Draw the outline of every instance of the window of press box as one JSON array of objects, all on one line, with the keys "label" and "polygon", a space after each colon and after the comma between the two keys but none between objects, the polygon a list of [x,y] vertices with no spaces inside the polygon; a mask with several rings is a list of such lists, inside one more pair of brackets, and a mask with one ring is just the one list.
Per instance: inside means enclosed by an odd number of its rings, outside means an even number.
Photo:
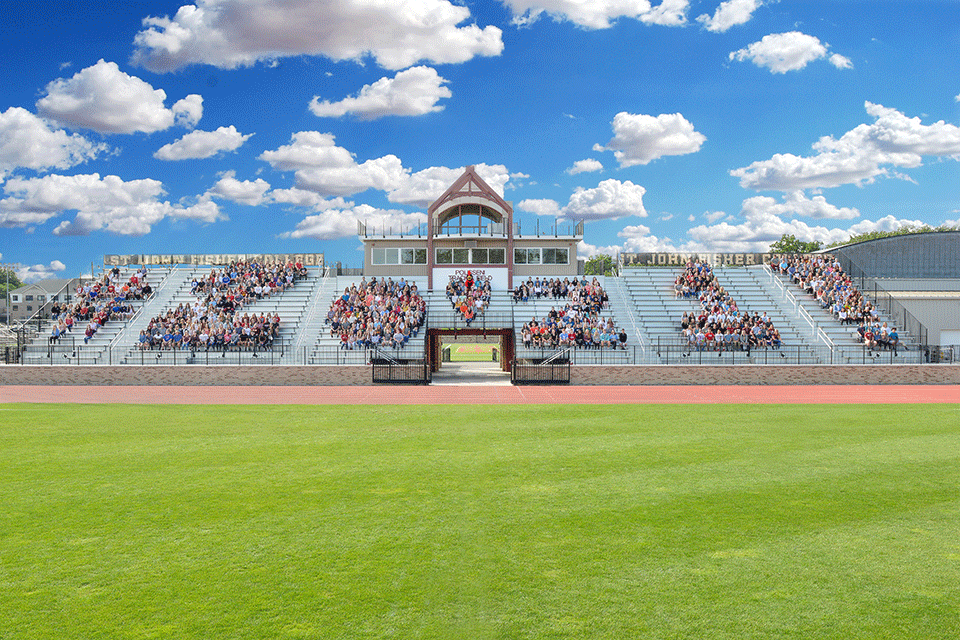
[{"label": "window of press box", "polygon": [[438,248],[436,251],[436,264],[505,264],[505,249],[501,248],[448,248],[442,249]]},{"label": "window of press box", "polygon": [[406,248],[402,249],[396,248],[375,248],[371,250],[371,264],[376,265],[420,264],[426,264],[426,249],[422,249]]},{"label": "window of press box", "polygon": [[565,248],[515,248],[514,264],[518,264],[537,265],[541,264],[546,265],[564,265],[569,264],[569,250]]},{"label": "window of press box", "polygon": [[568,250],[563,248],[545,248],[543,251],[543,264],[549,264],[564,265],[568,264]]}]

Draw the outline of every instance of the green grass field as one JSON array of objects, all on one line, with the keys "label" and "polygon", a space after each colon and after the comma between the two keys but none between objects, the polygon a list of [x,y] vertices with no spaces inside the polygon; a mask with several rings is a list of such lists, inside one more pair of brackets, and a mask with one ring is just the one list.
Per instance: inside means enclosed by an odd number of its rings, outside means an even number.
[{"label": "green grass field", "polygon": [[499,347],[495,344],[471,343],[462,344],[453,343],[443,345],[444,348],[450,347],[451,351],[451,362],[488,362],[492,361],[492,351]]},{"label": "green grass field", "polygon": [[523,638],[732,638],[960,638],[960,405],[892,406],[588,406],[313,407],[0,405],[0,639]]}]

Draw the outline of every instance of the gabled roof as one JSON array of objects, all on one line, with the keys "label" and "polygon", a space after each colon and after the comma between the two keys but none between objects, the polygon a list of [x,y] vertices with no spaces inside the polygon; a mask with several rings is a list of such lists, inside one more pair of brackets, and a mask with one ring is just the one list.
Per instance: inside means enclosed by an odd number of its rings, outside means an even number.
[{"label": "gabled roof", "polygon": [[435,201],[428,207],[428,213],[432,214],[445,203],[463,197],[480,198],[490,200],[505,212],[512,213],[512,207],[483,180],[477,173],[474,165],[468,165],[461,176]]},{"label": "gabled roof", "polygon": [[25,293],[29,291],[41,291],[45,293],[53,294],[57,293],[70,283],[74,279],[62,279],[52,278],[42,280],[32,283],[27,283],[20,287],[9,292],[12,294]]}]

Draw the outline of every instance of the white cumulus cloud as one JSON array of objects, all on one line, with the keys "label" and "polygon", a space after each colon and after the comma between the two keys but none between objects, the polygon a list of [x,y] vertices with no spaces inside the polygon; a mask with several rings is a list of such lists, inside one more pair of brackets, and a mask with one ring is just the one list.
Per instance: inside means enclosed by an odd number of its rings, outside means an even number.
[{"label": "white cumulus cloud", "polygon": [[560,208],[559,204],[555,200],[549,199],[526,199],[519,202],[517,206],[518,209],[540,216],[561,217]]},{"label": "white cumulus cloud", "polygon": [[443,110],[443,105],[436,104],[440,99],[452,97],[452,92],[444,85],[447,81],[438,74],[434,68],[418,66],[397,73],[394,78],[382,78],[370,85],[365,85],[355,97],[349,97],[336,102],[320,101],[318,97],[314,97],[308,106],[317,117],[338,117],[348,114],[354,114],[362,119],[370,120],[386,116],[416,116]]},{"label": "white cumulus cloud", "polygon": [[697,21],[703,24],[705,29],[712,32],[724,32],[732,27],[748,22],[752,17],[753,12],[764,4],[763,0],[726,0],[719,5],[713,15],[703,14],[697,17]]},{"label": "white cumulus cloud", "polygon": [[[827,202],[823,196],[818,195],[808,199],[802,191],[798,190],[784,194],[783,203],[778,203],[772,198],[764,196],[757,196],[744,201],[744,209],[761,209],[768,213],[781,217],[792,216],[801,216],[816,219],[852,219],[860,216],[860,212],[856,208],[838,207]],[[708,218],[711,223],[716,221]]]},{"label": "white cumulus cloud", "polygon": [[351,209],[355,204],[340,197],[334,198],[326,198],[312,191],[294,188],[288,189],[275,189],[269,192],[268,197],[271,202],[292,205],[298,207],[307,208],[317,211],[325,211],[331,209]]},{"label": "white cumulus cloud", "polygon": [[[311,131],[304,131],[292,134],[291,143],[262,153],[259,158],[280,171],[294,171],[296,188],[313,192],[324,197],[345,197],[371,189],[385,192],[389,201],[402,204],[429,205],[463,173],[464,168],[431,167],[417,172],[405,167],[397,156],[389,155],[358,163],[351,152],[336,145],[333,134]],[[488,165],[483,163],[475,165],[478,174],[501,196],[512,176],[504,165]],[[527,176],[523,174],[514,174],[519,179]]]},{"label": "white cumulus cloud", "polygon": [[96,144],[77,134],[69,134],[61,129],[53,129],[39,117],[22,108],[10,107],[0,115],[0,179],[18,168],[24,168],[40,171],[52,169],[66,169],[95,158],[101,153],[107,150],[107,145],[100,143]]},{"label": "white cumulus cloud", "polygon": [[555,201],[547,199],[533,199],[521,201],[518,206],[521,210],[536,214],[568,219],[582,219],[587,221],[623,218],[629,216],[645,217],[648,215],[643,204],[643,199],[646,189],[629,181],[622,182],[615,179],[609,179],[600,182],[597,187],[588,189],[578,186],[571,195],[567,204],[561,208]]},{"label": "white cumulus cloud", "polygon": [[513,23],[520,26],[530,25],[538,20],[541,15],[545,13],[558,21],[568,20],[585,29],[607,29],[620,18],[635,19],[648,24],[656,24],[666,26],[679,26],[685,24],[689,0],[663,0],[655,7],[647,0],[504,0],[514,14]]},{"label": "white cumulus cloud", "polygon": [[901,220],[888,216],[876,221],[863,220],[853,225],[848,229],[830,228],[822,226],[812,226],[795,218],[787,220],[780,216],[795,215],[789,205],[778,204],[771,198],[755,197],[743,201],[742,213],[745,221],[735,224],[725,221],[718,224],[692,227],[688,232],[691,241],[685,244],[681,250],[698,250],[720,252],[765,251],[785,234],[790,234],[805,242],[818,241],[827,244],[845,241],[853,235],[879,230],[891,231],[907,226],[919,226],[921,221]]},{"label": "white cumulus cloud", "polygon": [[829,58],[829,62],[836,67],[840,69],[848,69],[853,68],[853,62],[848,58],[839,54],[833,53]]},{"label": "white cumulus cloud", "polygon": [[581,240],[577,246],[577,257],[583,259],[588,259],[601,254],[611,256],[615,256],[623,250],[617,245],[602,246],[592,245]]},{"label": "white cumulus cloud", "polygon": [[[404,175],[397,186],[389,191],[387,195],[390,202],[416,205],[426,207],[439,197],[453,182],[463,174],[465,167],[450,168],[446,167],[430,167],[417,172],[409,172]],[[482,163],[474,165],[477,173],[501,198],[510,180],[521,180],[530,176],[520,173],[510,174],[504,165],[489,165]]]},{"label": "white cumulus cloud", "polygon": [[214,131],[191,131],[178,140],[163,146],[154,153],[155,158],[165,160],[204,159],[214,156],[222,152],[233,151],[239,148],[252,134],[243,135],[232,125],[228,127],[220,127]]},{"label": "white cumulus cloud", "polygon": [[464,24],[470,17],[469,9],[446,0],[395,0],[391,1],[343,0],[332,2],[313,0],[199,0],[194,4],[182,5],[173,17],[149,17],[144,20],[144,29],[136,35],[132,62],[156,72],[172,71],[193,64],[208,64],[228,69],[300,55],[320,55],[335,60],[362,60],[368,55],[386,69],[401,70],[425,59],[438,64],[466,62],[476,56],[497,56],[503,50],[502,31],[494,26],[479,27],[475,24]]},{"label": "white cumulus cloud", "polygon": [[646,164],[663,156],[683,155],[699,151],[706,137],[695,130],[693,125],[679,113],[671,114],[661,114],[657,116],[619,112],[611,123],[614,136],[605,146],[594,144],[594,151],[612,151],[621,168]]},{"label": "white cumulus cloud", "polygon": [[423,213],[410,213],[399,210],[382,210],[363,203],[348,209],[331,209],[315,215],[308,216],[298,224],[295,230],[281,234],[281,238],[312,238],[320,240],[329,240],[356,236],[357,232],[358,222],[363,222],[371,229],[384,229],[386,233],[399,233],[415,228],[427,220]]},{"label": "white cumulus cloud", "polygon": [[214,186],[207,192],[207,196],[222,198],[240,204],[251,206],[256,206],[264,202],[266,193],[270,188],[270,184],[259,178],[254,181],[241,181],[236,179],[234,171],[227,171],[220,178]]},{"label": "white cumulus cloud", "polygon": [[866,102],[865,109],[876,120],[871,124],[861,124],[837,139],[829,136],[823,137],[813,145],[816,155],[804,157],[791,154],[775,154],[771,159],[755,162],[748,166],[730,171],[732,176],[740,178],[741,187],[759,190],[771,189],[785,191],[812,188],[827,188],[847,184],[861,185],[872,182],[879,176],[891,175],[889,167],[914,168],[921,165],[923,156],[932,156],[946,158],[960,158],[960,127],[940,121],[930,125],[923,125],[919,118],[909,118],[897,110]]},{"label": "white cumulus cloud", "polygon": [[593,159],[583,159],[575,162],[573,166],[567,169],[566,172],[571,175],[575,175],[580,173],[600,171],[604,168],[600,161]]},{"label": "white cumulus cloud", "polygon": [[215,202],[202,198],[193,205],[173,204],[159,199],[165,194],[160,181],[149,179],[125,181],[114,175],[85,174],[72,176],[52,175],[28,179],[12,178],[2,186],[8,197],[0,200],[0,226],[23,227],[44,222],[69,211],[77,211],[74,221],[63,221],[53,232],[58,235],[85,235],[101,229],[120,235],[143,235],[150,232],[152,225],[167,217],[192,219],[207,222],[212,222],[223,218]]},{"label": "white cumulus cloud", "polygon": [[202,116],[202,96],[192,94],[177,102],[169,109],[165,107],[166,93],[161,89],[155,89],[145,81],[122,72],[116,63],[102,60],[78,72],[72,78],[55,80],[47,85],[46,94],[36,104],[40,113],[69,127],[90,129],[101,133],[126,134],[137,132],[151,133],[167,129],[175,124],[192,128]]},{"label": "white cumulus cloud", "polygon": [[[827,56],[829,45],[821,42],[818,38],[796,31],[766,35],[761,40],[729,54],[729,61],[751,61],[758,66],[770,69],[772,73],[783,73],[802,69],[809,63]],[[829,60],[837,68],[852,68],[851,60],[835,53]]]},{"label": "white cumulus cloud", "polygon": [[623,252],[677,252],[678,250],[669,238],[660,238],[651,234],[651,229],[644,225],[633,225],[624,227],[617,235],[624,239]]},{"label": "white cumulus cloud", "polygon": [[58,274],[66,269],[66,265],[62,262],[58,260],[53,260],[48,264],[22,265],[18,265],[14,270],[22,282],[27,283],[32,283],[51,278],[58,277]]}]

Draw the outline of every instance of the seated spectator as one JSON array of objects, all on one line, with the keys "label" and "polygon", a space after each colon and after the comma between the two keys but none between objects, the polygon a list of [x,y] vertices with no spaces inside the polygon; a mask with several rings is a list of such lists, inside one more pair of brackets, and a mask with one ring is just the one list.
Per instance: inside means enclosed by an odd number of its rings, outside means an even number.
[{"label": "seated spectator", "polygon": [[608,296],[596,277],[590,281],[565,278],[562,282],[559,278],[543,279],[538,277],[519,284],[513,291],[513,299],[515,303],[526,302],[531,298],[551,297],[556,300],[565,300],[595,315],[608,306]]},{"label": "seated spectator", "polygon": [[364,278],[360,284],[347,287],[333,301],[327,315],[331,328],[331,335],[347,336],[346,345],[352,336],[355,349],[384,346],[400,347],[418,334],[419,329],[425,319],[426,303],[419,295],[416,284],[402,280],[395,282],[391,279],[373,279],[368,283]]},{"label": "seated spectator", "polygon": [[681,320],[681,342],[689,352],[694,348],[700,351],[750,350],[758,347],[780,349],[782,342],[779,335],[767,313],[751,314],[747,311],[741,312],[732,296],[717,282],[712,268],[706,263],[690,261],[676,279],[676,283],[683,283],[689,292],[689,297],[697,297],[701,308],[700,312],[685,312]]},{"label": "seated spectator", "polygon": [[140,341],[140,348],[207,350],[270,349],[279,335],[280,317],[275,314],[269,318],[262,313],[258,316],[239,312],[249,302],[255,300],[258,285],[261,298],[273,295],[286,289],[305,276],[305,270],[295,268],[293,263],[266,263],[240,261],[231,263],[220,269],[212,269],[209,274],[192,282],[191,291],[197,298],[191,303],[183,303],[151,319],[144,334],[149,340],[149,346],[144,347],[144,341]]}]

